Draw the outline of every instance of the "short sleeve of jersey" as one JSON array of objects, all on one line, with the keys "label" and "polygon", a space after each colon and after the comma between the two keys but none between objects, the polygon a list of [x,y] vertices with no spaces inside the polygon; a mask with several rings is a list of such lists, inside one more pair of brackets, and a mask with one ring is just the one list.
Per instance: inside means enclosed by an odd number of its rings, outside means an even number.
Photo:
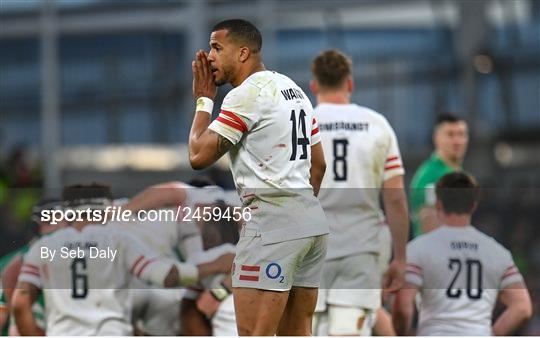
[{"label": "short sleeve of jersey", "polygon": [[417,286],[422,288],[423,282],[423,274],[422,269],[420,243],[417,241],[413,241],[407,245],[407,262],[405,280],[409,283]]},{"label": "short sleeve of jersey", "polygon": [[311,140],[311,145],[313,146],[321,142],[321,134],[319,130],[318,123],[315,117],[314,117],[312,121]]},{"label": "short sleeve of jersey", "polygon": [[503,269],[501,273],[499,289],[503,289],[511,285],[516,283],[523,282],[523,278],[517,267],[514,262],[511,253],[507,250],[505,250],[501,263]]},{"label": "short sleeve of jersey", "polygon": [[43,283],[41,273],[41,259],[40,254],[41,240],[32,245],[30,249],[23,259],[23,265],[22,265],[18,279],[19,282],[26,282],[30,283],[39,288],[43,288]]},{"label": "short sleeve of jersey", "polygon": [[388,128],[388,132],[390,139],[390,143],[388,148],[386,160],[384,170],[383,180],[385,181],[397,176],[404,175],[404,170],[399,148],[396,135],[394,131],[391,126],[387,124]]},{"label": "short sleeve of jersey", "polygon": [[249,90],[251,85],[248,83],[235,88],[228,93],[224,99],[218,117],[210,124],[209,128],[215,132],[226,138],[234,144],[238,144],[244,133],[250,131],[254,124],[258,121],[260,113],[260,108],[258,104],[258,91],[256,87],[253,87],[253,90]]},{"label": "short sleeve of jersey", "polygon": [[138,240],[130,235],[125,234],[119,239],[121,242],[123,247],[124,261],[129,270],[130,273],[138,278],[145,280],[146,275],[145,274],[153,264],[159,264],[160,258],[151,250]]}]

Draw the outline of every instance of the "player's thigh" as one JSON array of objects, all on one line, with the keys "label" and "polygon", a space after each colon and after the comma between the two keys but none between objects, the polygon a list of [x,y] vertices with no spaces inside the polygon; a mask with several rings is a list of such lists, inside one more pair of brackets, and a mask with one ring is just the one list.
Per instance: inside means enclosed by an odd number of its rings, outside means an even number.
[{"label": "player's thigh", "polygon": [[318,290],[318,295],[317,302],[315,310],[316,313],[321,313],[326,311],[327,307],[327,302],[329,291],[333,288],[333,284],[341,266],[340,262],[341,258],[336,258],[338,259],[326,260],[324,263],[322,269],[321,281],[320,286]]},{"label": "player's thigh", "polygon": [[286,307],[280,322],[277,334],[287,336],[309,336],[312,332],[312,320],[318,292],[317,288],[301,287],[293,286],[290,292]]},{"label": "player's thigh", "polygon": [[381,305],[381,277],[379,269],[379,262],[377,254],[365,253],[363,254],[353,255],[342,258],[339,262],[340,266],[334,280],[331,288],[328,292],[327,302],[328,312],[328,335],[369,335],[374,322],[374,318],[376,311]]},{"label": "player's thigh", "polygon": [[378,309],[381,305],[381,277],[378,264],[378,255],[369,253],[347,256],[340,260],[340,268],[328,293],[327,304],[349,307],[355,307],[369,309]]},{"label": "player's thigh", "polygon": [[318,296],[318,288],[321,282],[321,276],[326,256],[326,248],[327,235],[321,235],[309,239],[311,246],[303,258],[298,261],[298,267],[293,285],[285,311],[280,324],[279,333],[283,335],[311,335],[312,322]]},{"label": "player's thigh", "polygon": [[289,291],[275,291],[263,290],[251,288],[235,287],[233,290],[234,302],[238,334],[241,336],[263,336],[275,334],[287,303]]}]

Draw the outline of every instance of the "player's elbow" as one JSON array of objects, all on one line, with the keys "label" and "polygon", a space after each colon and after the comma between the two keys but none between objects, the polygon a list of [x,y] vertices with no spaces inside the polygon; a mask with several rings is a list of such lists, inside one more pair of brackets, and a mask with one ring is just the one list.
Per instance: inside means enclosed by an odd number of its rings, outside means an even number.
[{"label": "player's elbow", "polygon": [[516,304],[516,308],[515,310],[518,315],[522,320],[522,321],[526,321],[530,319],[532,317],[533,311],[531,301],[530,303],[530,299],[528,302],[526,301]]},{"label": "player's elbow", "polygon": [[197,170],[201,170],[206,168],[212,163],[208,163],[205,159],[201,154],[190,154],[189,159],[192,169]]}]

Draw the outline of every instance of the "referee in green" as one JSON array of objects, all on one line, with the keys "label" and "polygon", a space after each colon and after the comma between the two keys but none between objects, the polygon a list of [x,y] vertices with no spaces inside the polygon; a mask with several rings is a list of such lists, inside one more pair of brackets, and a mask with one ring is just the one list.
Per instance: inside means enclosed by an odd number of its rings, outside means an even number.
[{"label": "referee in green", "polygon": [[467,123],[462,119],[450,113],[445,113],[438,116],[434,130],[433,136],[433,140],[435,147],[435,151],[429,158],[424,161],[416,171],[411,182],[410,188],[412,227],[412,233],[415,238],[423,233],[426,233],[438,226],[437,216],[434,208],[435,202],[435,185],[439,178],[450,172],[461,170],[463,159],[467,149],[469,137]]}]

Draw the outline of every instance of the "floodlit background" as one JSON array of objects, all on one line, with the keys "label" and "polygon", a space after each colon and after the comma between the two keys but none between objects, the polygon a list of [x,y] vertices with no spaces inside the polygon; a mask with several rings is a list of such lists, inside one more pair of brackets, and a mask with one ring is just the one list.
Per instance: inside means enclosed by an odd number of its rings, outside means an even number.
[{"label": "floodlit background", "polygon": [[[311,59],[323,49],[340,48],[353,57],[356,87],[352,100],[385,114],[396,131],[405,163],[407,183],[421,161],[432,152],[431,133],[436,113],[452,111],[466,118],[471,130],[470,146],[464,167],[477,177],[486,190],[475,223],[511,249],[535,296],[536,312],[540,309],[540,229],[537,225],[540,214],[540,12],[540,1],[522,0],[406,1],[402,0],[312,1],[305,0],[213,1],[0,0],[0,255],[22,245],[29,235],[29,207],[43,195],[57,195],[62,186],[69,183],[96,181],[110,184],[116,194],[129,196],[149,184],[173,180],[189,180],[197,174],[189,167],[186,144],[194,107],[191,91],[191,63],[195,50],[208,47],[210,28],[220,20],[239,17],[253,21],[263,32],[263,53],[266,67],[290,76],[308,93]],[[205,173],[222,185],[232,188],[225,160]],[[536,316],[522,333],[540,335],[540,317]],[[218,103],[230,88],[220,88]]]}]

